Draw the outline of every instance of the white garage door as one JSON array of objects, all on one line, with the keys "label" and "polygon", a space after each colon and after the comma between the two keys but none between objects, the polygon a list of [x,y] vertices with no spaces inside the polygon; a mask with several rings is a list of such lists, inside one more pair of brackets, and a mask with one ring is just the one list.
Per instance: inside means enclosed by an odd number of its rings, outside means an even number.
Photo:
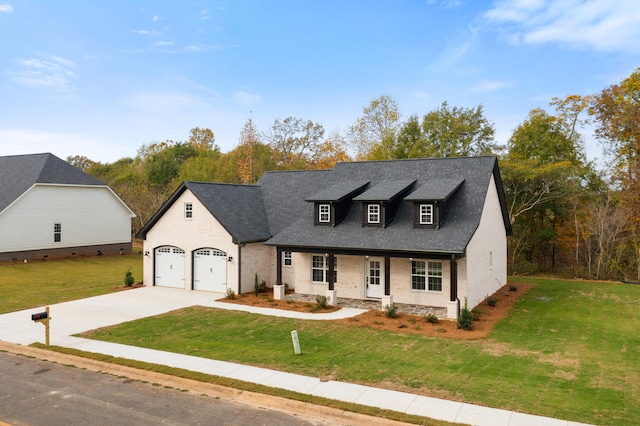
[{"label": "white garage door", "polygon": [[227,256],[225,252],[211,248],[197,250],[194,255],[194,290],[203,290],[226,293],[227,288]]},{"label": "white garage door", "polygon": [[156,249],[155,254],[155,285],[160,286],[180,288],[185,288],[185,251],[179,248],[171,246],[164,246]]}]

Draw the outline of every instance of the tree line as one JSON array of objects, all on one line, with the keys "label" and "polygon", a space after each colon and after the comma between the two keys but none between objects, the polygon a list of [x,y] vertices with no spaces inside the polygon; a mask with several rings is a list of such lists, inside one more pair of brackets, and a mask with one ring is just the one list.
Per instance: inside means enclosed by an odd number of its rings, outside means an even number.
[{"label": "tree line", "polygon": [[[327,169],[342,161],[493,155],[498,156],[513,234],[508,240],[509,272],[516,274],[548,272],[589,279],[640,280],[640,74],[639,67],[630,76],[598,93],[586,96],[570,95],[563,99],[553,98],[546,109],[536,108],[518,125],[505,145],[497,144],[493,123],[485,117],[482,105],[471,108],[452,106],[446,102],[422,116],[414,114],[403,119],[396,101],[389,95],[378,96],[363,108],[362,115],[344,132],[326,132],[321,124],[295,117],[279,118],[265,131],[259,131],[250,117],[240,131],[237,145],[230,152],[222,153],[211,129],[195,127],[185,141],[169,140],[142,145],[134,158],[123,158],[112,163],[97,162],[82,156],[68,157],[67,161],[109,184],[138,216],[133,226],[134,234],[142,227],[183,180],[254,184],[266,170]],[[593,135],[602,145],[607,161],[606,170],[600,170],[586,159],[584,141],[585,128],[595,129]]]}]

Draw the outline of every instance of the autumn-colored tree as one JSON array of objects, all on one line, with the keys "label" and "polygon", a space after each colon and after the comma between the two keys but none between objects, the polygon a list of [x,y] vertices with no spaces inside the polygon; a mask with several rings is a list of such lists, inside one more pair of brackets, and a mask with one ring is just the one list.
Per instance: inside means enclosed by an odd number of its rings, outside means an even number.
[{"label": "autumn-colored tree", "polygon": [[346,142],[340,133],[334,130],[317,148],[313,156],[310,168],[317,169],[330,169],[334,167],[336,163],[351,161],[351,159],[346,151]]},{"label": "autumn-colored tree", "polygon": [[303,169],[308,166],[321,141],[324,134],[324,129],[321,124],[315,123],[310,120],[305,121],[301,119],[292,117],[288,117],[283,120],[276,119],[269,132],[263,135],[264,139],[269,142],[276,158],[277,164],[280,169]]},{"label": "autumn-colored tree", "polygon": [[218,149],[215,143],[215,136],[212,130],[206,128],[200,129],[199,127],[195,127],[190,130],[190,134],[188,142],[195,150],[199,153],[210,151]]},{"label": "autumn-colored tree", "polygon": [[238,151],[239,149],[239,156],[237,161],[239,178],[241,182],[246,184],[250,183],[252,184],[257,181],[256,170],[255,145],[259,142],[259,137],[257,129],[254,124],[252,118],[249,118],[240,133]]},{"label": "autumn-colored tree", "polygon": [[372,100],[369,105],[363,109],[363,115],[349,128],[349,137],[351,144],[355,150],[357,159],[371,158],[372,155],[381,155],[373,153],[377,146],[384,142],[389,145],[394,145],[397,131],[399,127],[401,117],[397,103],[390,95],[382,95]]},{"label": "autumn-colored tree", "polygon": [[94,161],[85,156],[76,155],[74,156],[69,156],[66,158],[66,162],[81,170],[86,171],[95,163]]}]

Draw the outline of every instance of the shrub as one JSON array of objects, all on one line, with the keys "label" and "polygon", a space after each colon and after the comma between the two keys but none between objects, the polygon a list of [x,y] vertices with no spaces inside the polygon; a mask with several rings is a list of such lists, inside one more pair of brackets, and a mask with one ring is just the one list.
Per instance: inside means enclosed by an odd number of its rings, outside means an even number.
[{"label": "shrub", "polygon": [[285,282],[284,284],[285,290],[285,294],[289,293],[290,290],[289,285],[289,284]]},{"label": "shrub", "polygon": [[326,309],[328,306],[328,301],[326,296],[322,295],[317,295],[315,299],[317,308],[322,309]]},{"label": "shrub", "polygon": [[235,299],[235,291],[234,293],[233,289],[229,288],[226,292],[226,298],[231,300]]},{"label": "shrub", "polygon": [[460,312],[460,314],[457,320],[457,328],[465,330],[472,330],[473,326],[473,319],[471,313],[467,307],[467,300],[465,297],[465,301],[464,308]]},{"label": "shrub", "polygon": [[489,306],[494,307],[495,307],[499,300],[497,297],[490,296],[492,297],[487,297],[486,301]]},{"label": "shrub", "polygon": [[399,325],[398,328],[407,328],[407,325],[403,323]]},{"label": "shrub", "polygon": [[398,312],[398,307],[394,304],[390,305],[386,305],[384,308],[385,312],[385,315],[389,318],[394,318],[397,316]]},{"label": "shrub", "polygon": [[473,321],[477,321],[479,320],[481,316],[485,314],[485,311],[477,307],[471,310],[471,314],[472,318]]},{"label": "shrub", "polygon": [[427,322],[434,324],[440,323],[439,322],[439,320],[437,316],[432,313],[429,313],[425,318]]},{"label": "shrub", "polygon": [[258,296],[259,290],[259,282],[258,275],[256,272],[254,279],[254,292],[256,297]]},{"label": "shrub", "polygon": [[512,284],[509,286],[509,290],[512,292],[514,292],[518,291],[518,287],[514,284]]},{"label": "shrub", "polygon": [[267,286],[266,281],[262,280],[259,285],[258,288],[258,292],[261,293],[266,293]]},{"label": "shrub", "polygon": [[127,287],[131,287],[134,284],[135,280],[132,274],[131,268],[128,268],[124,278],[124,283]]}]

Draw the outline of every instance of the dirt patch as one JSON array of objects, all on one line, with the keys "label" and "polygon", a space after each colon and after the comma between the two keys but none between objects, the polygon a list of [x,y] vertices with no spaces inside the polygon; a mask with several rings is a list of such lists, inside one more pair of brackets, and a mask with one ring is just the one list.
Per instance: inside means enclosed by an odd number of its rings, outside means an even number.
[{"label": "dirt patch", "polygon": [[[509,285],[504,286],[491,296],[499,301],[493,306],[489,306],[485,300],[479,306],[474,309],[479,314],[478,319],[474,322],[472,330],[458,330],[456,321],[440,319],[438,323],[434,324],[427,322],[425,317],[400,313],[394,318],[388,318],[383,311],[371,310],[352,318],[338,320],[334,322],[354,326],[366,327],[397,332],[463,339],[478,339],[486,337],[493,329],[495,324],[507,316],[516,301],[525,295],[534,285],[530,284],[517,284],[517,291],[511,291]],[[257,296],[250,294],[240,295],[232,299],[219,299],[220,302],[232,303],[271,308],[291,310],[302,312],[330,312],[339,308],[334,307],[323,310],[317,310],[315,303],[296,302],[280,300],[274,300],[271,291]]]}]

